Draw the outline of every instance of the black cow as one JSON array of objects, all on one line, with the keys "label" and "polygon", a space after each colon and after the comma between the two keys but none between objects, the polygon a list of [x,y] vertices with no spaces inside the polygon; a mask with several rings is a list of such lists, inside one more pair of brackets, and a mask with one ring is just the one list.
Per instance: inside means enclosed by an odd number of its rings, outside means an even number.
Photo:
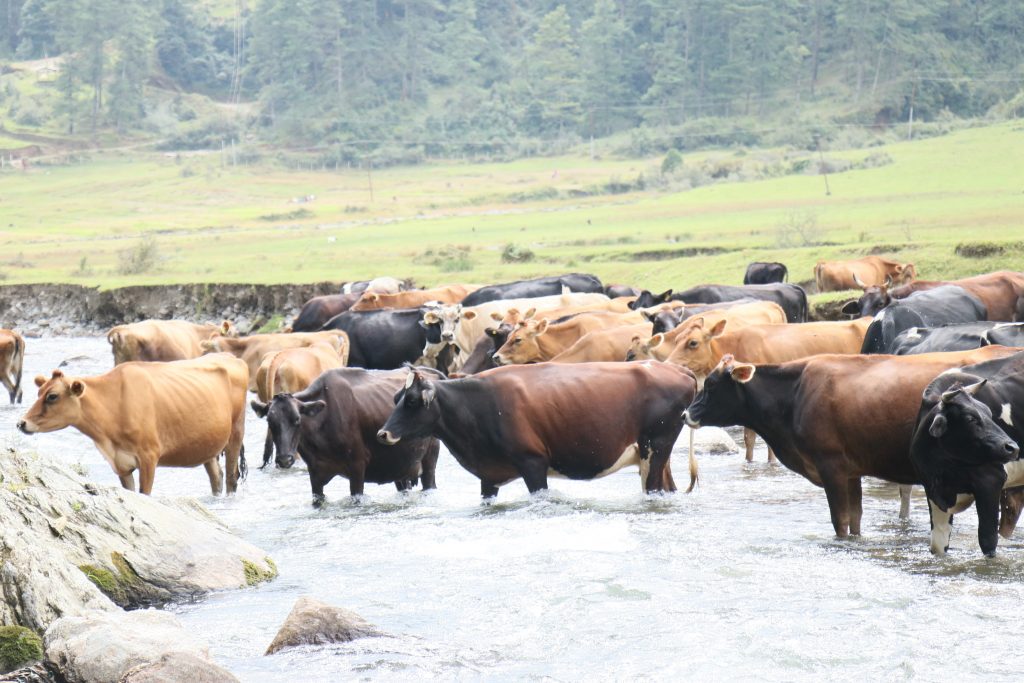
[{"label": "black cow", "polygon": [[426,342],[426,330],[419,324],[427,308],[387,309],[365,311],[346,311],[334,317],[323,326],[322,330],[343,330],[348,334],[350,344],[348,366],[372,369],[394,369],[402,367],[404,363],[413,362],[421,356]]},{"label": "black cow", "polygon": [[[294,394],[279,393],[269,403],[251,402],[251,406],[258,416],[267,418],[277,451],[277,465],[289,468],[299,454],[307,466],[315,506],[324,502],[324,486],[337,476],[348,478],[351,496],[362,495],[365,482],[381,484],[394,482],[399,491],[409,490],[420,479],[424,489],[436,488],[435,471],[440,442],[433,438],[410,439],[396,448],[387,448],[378,443],[375,435],[394,407],[394,396],[402,387],[408,372],[403,370],[387,372],[369,371],[356,368],[342,368],[324,373],[306,389]],[[433,370],[419,369],[425,376],[440,377]]]},{"label": "black cow", "polygon": [[753,262],[748,265],[746,270],[743,282],[744,285],[753,285],[779,283],[787,282],[788,276],[788,269],[784,264],[777,262]]},{"label": "black cow", "polygon": [[629,307],[633,310],[652,307],[671,300],[682,301],[688,304],[712,304],[746,299],[772,301],[779,304],[783,308],[790,323],[806,322],[808,313],[807,293],[797,285],[786,283],[775,283],[766,285],[731,286],[727,285],[703,285],[680,292],[667,291],[657,295],[645,290]]},{"label": "black cow", "polygon": [[510,323],[499,324],[496,328],[487,328],[483,337],[479,340],[460,370],[460,376],[470,375],[498,367],[497,363],[493,357],[495,352],[503,346],[514,328]]},{"label": "black cow", "polygon": [[[973,496],[977,507],[979,544],[984,555],[995,555],[999,530],[1008,538],[1020,514],[1020,490],[1003,490],[1024,483],[1024,463],[1013,463],[1019,456],[1018,444],[1024,436],[1024,356],[1024,351],[1005,358],[988,361],[942,373],[925,388],[909,456],[926,489],[932,520],[931,552],[942,555],[948,550],[953,514],[969,506],[970,498],[957,500],[959,493]],[[999,524],[1000,498],[1003,502],[1003,521]],[[1013,472],[1014,480],[1008,480],[1008,470]]]},{"label": "black cow", "polygon": [[461,302],[464,307],[478,305],[489,301],[522,298],[530,298],[562,294],[564,287],[572,292],[589,293],[603,293],[604,289],[602,282],[595,275],[574,273],[565,275],[545,277],[486,286],[471,293]]},{"label": "black cow", "polygon": [[903,355],[947,351],[967,350],[993,344],[1024,347],[1024,325],[1009,323],[999,323],[988,321],[953,324],[930,328],[913,327],[897,334],[890,352],[896,355]]},{"label": "black cow", "polygon": [[626,285],[610,284],[605,287],[604,292],[609,298],[614,298],[634,296],[639,296],[642,290],[638,288]]},{"label": "black cow", "polygon": [[[461,465],[480,479],[483,498],[496,497],[499,486],[522,477],[531,493],[546,488],[549,473],[576,479],[592,479],[610,474],[628,465],[640,465],[643,491],[674,490],[668,456],[683,424],[681,415],[693,396],[696,384],[693,374],[677,366],[661,363],[598,362],[574,364],[543,363],[502,367],[463,379],[435,382],[419,372],[410,373],[405,390],[397,396],[394,411],[377,435],[383,443],[397,444],[408,438],[438,436]],[[696,462],[690,457],[691,490],[696,480]]]},{"label": "black cow", "polygon": [[920,291],[890,305],[877,314],[868,329],[861,351],[866,354],[879,354],[892,353],[897,335],[912,328],[934,327],[954,323],[974,322],[984,320],[987,314],[985,307],[979,299],[959,286],[946,286]]}]

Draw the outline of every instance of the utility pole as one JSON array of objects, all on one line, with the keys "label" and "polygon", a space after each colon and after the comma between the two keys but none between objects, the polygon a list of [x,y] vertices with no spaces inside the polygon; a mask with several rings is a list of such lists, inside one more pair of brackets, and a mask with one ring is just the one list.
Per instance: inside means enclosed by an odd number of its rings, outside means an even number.
[{"label": "utility pole", "polygon": [[914,111],[914,102],[916,95],[917,81],[916,78],[910,99],[909,105],[908,122],[908,128],[907,137],[908,141],[912,139],[912,135]]},{"label": "utility pole", "polygon": [[819,168],[822,175],[823,175],[826,192],[826,196],[830,196],[831,194],[828,181],[826,168],[822,151],[820,147],[820,139],[818,135],[815,135],[814,137],[817,150],[819,154],[819,161],[820,163]]}]

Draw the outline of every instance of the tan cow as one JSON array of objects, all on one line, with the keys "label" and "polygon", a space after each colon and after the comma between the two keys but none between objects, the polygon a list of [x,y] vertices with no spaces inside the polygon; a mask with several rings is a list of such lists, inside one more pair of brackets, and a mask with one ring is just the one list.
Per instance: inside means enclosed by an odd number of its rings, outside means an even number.
[{"label": "tan cow", "polygon": [[562,322],[553,323],[547,318],[522,320],[518,323],[516,328],[510,333],[504,345],[494,353],[494,361],[500,365],[521,364],[549,361],[569,348],[585,335],[596,330],[635,324],[641,317],[639,313],[627,314],[617,314],[601,312],[580,314]]},{"label": "tan cow", "polygon": [[838,291],[885,285],[889,286],[907,284],[916,278],[916,269],[912,263],[902,263],[877,256],[867,256],[859,259],[844,261],[819,261],[814,268],[815,279],[819,292]]},{"label": "tan cow", "polygon": [[21,403],[22,399],[21,380],[22,376],[25,344],[23,337],[16,331],[5,329],[0,329],[0,381],[8,390],[11,403]]},{"label": "tan cow", "polygon": [[[706,325],[713,326],[723,320],[727,320],[732,328],[749,325],[786,324],[786,316],[784,310],[774,302],[759,301],[718,310],[707,310],[700,314]],[[674,347],[677,339],[685,332],[687,320],[681,325],[667,332],[648,337],[639,336],[634,339],[625,360],[645,360],[652,359],[665,361]]]},{"label": "tan cow", "polygon": [[[256,384],[256,392],[260,401],[266,403],[279,393],[287,393],[292,394],[303,390],[325,371],[345,366],[347,361],[347,343],[343,350],[346,357],[342,357],[334,346],[326,342],[318,342],[310,346],[285,349],[268,353],[264,357],[257,371]],[[273,454],[273,438],[268,425],[263,460],[261,468],[266,466]]]},{"label": "tan cow", "polygon": [[227,493],[235,492],[238,480],[246,472],[242,449],[248,372],[244,362],[225,354],[217,354],[189,360],[166,362],[132,362],[119,364],[106,374],[90,377],[66,377],[59,369],[53,372],[51,378],[35,377],[39,397],[17,425],[26,434],[57,431],[71,425],[90,438],[119,477],[124,488],[135,491],[134,471],[139,470],[139,492],[151,494],[156,467],[191,467],[205,465],[214,495],[221,493],[223,478],[218,456],[226,453]]},{"label": "tan cow", "polygon": [[241,338],[231,338],[221,337],[202,342],[201,347],[205,353],[227,352],[245,361],[250,373],[249,391],[257,391],[257,376],[260,364],[268,353],[289,348],[307,347],[320,342],[326,342],[336,349],[339,356],[347,360],[349,345],[348,334],[339,330],[320,332],[298,333],[259,334]]},{"label": "tan cow", "polygon": [[220,325],[200,324],[176,320],[147,320],[141,322],[116,326],[107,333],[107,340],[111,344],[115,365],[131,361],[171,361],[197,358],[203,354],[201,343],[215,337],[238,337],[238,331],[230,321],[224,321]]},{"label": "tan cow", "polygon": [[351,311],[359,311],[376,310],[386,308],[414,308],[433,301],[444,303],[457,303],[462,301],[467,295],[480,287],[479,285],[449,285],[432,289],[407,291],[391,294],[367,292],[351,307]]},{"label": "tan cow", "polygon": [[651,326],[648,322],[634,325],[627,325],[596,330],[586,334],[570,347],[552,358],[552,362],[565,363],[596,362],[606,362],[623,361],[632,344],[633,339],[649,334]]}]

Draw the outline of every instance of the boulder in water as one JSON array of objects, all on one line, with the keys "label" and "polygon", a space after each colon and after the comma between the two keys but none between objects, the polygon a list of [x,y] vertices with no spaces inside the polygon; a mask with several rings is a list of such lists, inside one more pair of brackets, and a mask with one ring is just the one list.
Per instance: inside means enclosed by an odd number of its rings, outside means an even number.
[{"label": "boulder in water", "polygon": [[287,648],[310,644],[317,645],[348,642],[359,638],[385,635],[357,614],[347,609],[335,607],[309,597],[304,596],[299,598],[265,654],[270,655]]}]

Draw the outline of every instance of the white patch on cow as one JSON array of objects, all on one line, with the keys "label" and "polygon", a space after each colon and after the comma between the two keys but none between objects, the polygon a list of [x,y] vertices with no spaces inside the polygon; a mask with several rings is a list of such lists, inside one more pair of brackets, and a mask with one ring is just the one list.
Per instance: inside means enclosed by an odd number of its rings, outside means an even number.
[{"label": "white patch on cow", "polygon": [[1009,426],[1014,426],[1012,421],[1011,412],[1011,407],[1010,403],[1003,403],[1001,409],[999,419]]},{"label": "white patch on cow", "polygon": [[877,321],[882,320],[887,309],[883,309],[877,313],[873,318],[873,320]]},{"label": "white patch on cow", "polygon": [[[641,492],[646,493],[647,491],[647,485],[651,462],[651,453],[648,453],[648,457],[639,460],[639,467],[641,488]],[[639,455],[639,449],[637,449],[638,457]]]},{"label": "white patch on cow", "polygon": [[906,335],[907,339],[920,339],[923,335],[919,332],[917,327],[913,327],[908,329]]},{"label": "white patch on cow", "polygon": [[929,508],[931,519],[931,526],[930,549],[933,554],[937,556],[944,556],[948,548],[952,530],[952,523],[953,515],[948,512],[942,511],[934,502],[929,499]]},{"label": "white patch on cow", "polygon": [[912,485],[899,485],[900,505],[899,519],[904,520],[909,519],[910,515],[910,508]]},{"label": "white patch on cow", "polygon": [[1019,460],[1004,464],[1004,468],[1008,476],[1006,483],[1004,484],[1004,488],[1008,488],[1020,486],[1024,486],[1024,460]]},{"label": "white patch on cow", "polygon": [[642,469],[642,465],[639,457],[640,453],[637,444],[632,444],[626,448],[616,461],[609,467],[597,474],[595,478],[600,478],[609,475],[622,469],[628,466],[640,464]]},{"label": "white patch on cow", "polygon": [[970,508],[974,501],[974,496],[970,494],[958,494],[953,506],[949,511],[952,514],[958,514]]},{"label": "white patch on cow", "polygon": [[960,367],[954,367],[946,370],[939,374],[940,377],[949,374],[958,373],[962,371]]}]

